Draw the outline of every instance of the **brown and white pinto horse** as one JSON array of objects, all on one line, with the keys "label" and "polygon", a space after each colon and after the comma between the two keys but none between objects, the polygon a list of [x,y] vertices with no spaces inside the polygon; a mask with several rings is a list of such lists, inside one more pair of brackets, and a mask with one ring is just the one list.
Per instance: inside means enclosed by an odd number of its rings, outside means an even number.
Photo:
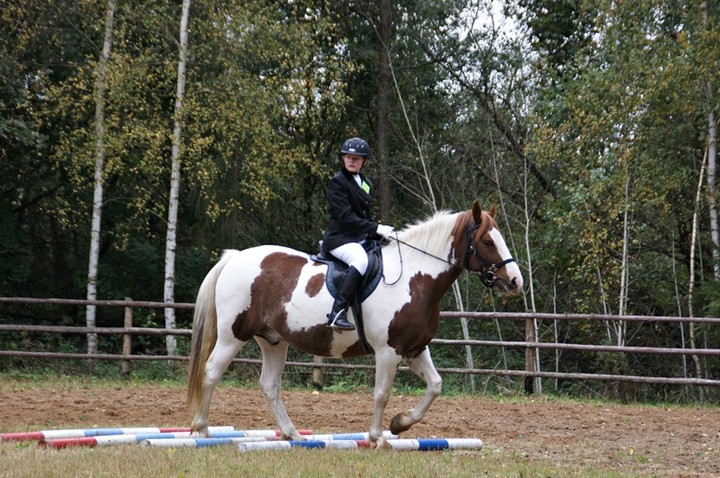
[{"label": "brown and white pinto horse", "polygon": [[[325,284],[326,265],[312,260],[308,254],[277,245],[265,245],[241,251],[228,249],[206,277],[199,288],[194,315],[188,391],[188,407],[193,415],[192,430],[201,436],[207,436],[211,396],[228,365],[247,341],[255,338],[262,352],[261,388],[284,439],[303,439],[289,418],[280,395],[281,376],[289,344],[308,354],[338,358],[364,354],[356,331],[339,332],[327,327],[325,315],[334,302]],[[425,394],[415,407],[395,416],[389,430],[397,435],[421,420],[441,390],[442,381],[434,365],[427,346],[439,327],[439,301],[464,269],[481,274],[486,285],[495,286],[503,293],[516,293],[522,289],[523,280],[519,267],[513,259],[494,219],[495,208],[484,212],[476,200],[470,210],[458,213],[440,212],[429,219],[398,232],[396,240],[383,248],[385,278],[363,305],[364,331],[375,356],[374,412],[369,431],[370,440],[374,446],[386,446],[382,428],[384,413],[398,365],[403,361],[427,384]]]}]

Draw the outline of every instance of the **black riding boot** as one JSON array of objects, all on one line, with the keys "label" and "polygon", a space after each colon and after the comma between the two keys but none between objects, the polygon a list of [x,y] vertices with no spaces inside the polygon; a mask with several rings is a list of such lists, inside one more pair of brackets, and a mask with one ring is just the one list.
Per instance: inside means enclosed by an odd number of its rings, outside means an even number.
[{"label": "black riding boot", "polygon": [[327,315],[329,327],[341,330],[354,330],[355,326],[347,320],[347,310],[354,295],[364,276],[354,267],[350,266],[346,271],[338,287],[337,297],[334,302],[331,313]]}]

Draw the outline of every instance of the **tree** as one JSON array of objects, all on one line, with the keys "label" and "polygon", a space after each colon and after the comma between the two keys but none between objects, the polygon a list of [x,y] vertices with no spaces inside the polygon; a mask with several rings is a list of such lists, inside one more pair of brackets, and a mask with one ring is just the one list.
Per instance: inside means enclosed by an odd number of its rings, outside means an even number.
[{"label": "tree", "polygon": [[[183,116],[183,108],[186,78],[185,72],[186,66],[188,35],[188,21],[190,5],[190,0],[183,0],[180,28],[179,57],[177,71],[177,87],[175,104],[172,149],[172,158],[170,191],[168,209],[168,222],[166,242],[165,269],[164,302],[169,303],[174,303],[175,262],[177,242],[176,233],[178,218],[181,160],[180,150],[182,138]],[[170,329],[175,328],[175,308],[165,308],[165,327]],[[166,342],[168,355],[175,355],[176,343],[175,336],[167,335]]]},{"label": "tree", "polygon": [[[720,280],[720,232],[718,223],[717,184],[717,123],[715,113],[716,108],[714,100],[714,85],[711,79],[717,72],[711,61],[708,73],[704,75],[704,87],[707,100],[707,121],[708,127],[707,138],[707,174],[708,200],[711,238],[713,245],[714,275],[716,279]],[[707,0],[701,1],[702,28],[701,39],[709,45],[717,44],[718,35],[713,30],[710,20],[710,14]]]},{"label": "tree", "polygon": [[[105,160],[105,101],[107,65],[112,44],[112,37],[115,8],[115,0],[108,0],[105,24],[103,48],[98,63],[94,96],[95,106],[95,165],[93,206],[87,288],[87,300],[93,300],[97,299],[97,275],[100,240]],[[88,305],[86,311],[86,323],[88,327],[95,327],[96,322],[95,315],[96,310],[94,305]],[[88,334],[88,354],[97,354],[97,334]]]},{"label": "tree", "polygon": [[[583,2],[580,18],[596,18],[590,42],[575,53],[572,80],[566,76],[547,88],[539,98],[529,151],[544,171],[554,171],[556,194],[543,213],[557,230],[550,234],[538,230],[539,248],[547,255],[562,258],[556,270],[562,297],[571,299],[563,308],[609,313],[663,314],[676,312],[685,301],[670,285],[687,282],[690,271],[690,248],[695,191],[705,144],[700,135],[705,96],[698,78],[698,66],[714,56],[699,48],[697,10],[666,2]],[[623,345],[631,338],[635,344],[656,343],[658,331],[622,323],[569,332],[593,341],[602,340]],[[625,370],[632,365],[626,357],[600,359],[593,365],[606,370]],[[674,331],[667,330],[662,340],[674,342]],[[575,283],[594,285],[590,287],[575,287]],[[649,369],[657,364],[643,363]],[[672,281],[657,280],[672,276]]]}]

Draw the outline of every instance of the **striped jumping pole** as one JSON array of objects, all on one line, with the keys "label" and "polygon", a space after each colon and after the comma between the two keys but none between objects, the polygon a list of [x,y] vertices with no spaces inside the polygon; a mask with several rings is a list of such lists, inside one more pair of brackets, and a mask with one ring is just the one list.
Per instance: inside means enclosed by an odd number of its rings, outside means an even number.
[{"label": "striped jumping pole", "polygon": [[[60,438],[40,440],[39,444],[44,447],[57,448],[64,448],[74,446],[85,446],[89,447],[125,444],[135,444],[150,440],[196,440],[200,438],[191,438],[191,431],[176,432],[144,433],[83,437]],[[278,430],[235,430],[231,427],[209,427],[210,438],[204,440],[224,440],[243,437],[248,440],[267,439],[279,439],[282,433]],[[311,430],[299,430],[300,435],[312,435]]]},{"label": "striped jumping pole", "polygon": [[[225,445],[238,445],[243,443],[256,442],[276,442],[283,441],[276,437],[242,437],[235,437],[230,433],[225,433],[220,435],[216,435],[209,438],[195,438],[191,437],[183,438],[171,438],[167,439],[157,438],[149,438],[141,442],[141,446],[173,448],[194,448],[209,447]],[[313,441],[367,441],[369,434],[366,432],[362,433],[325,434],[307,435],[302,442]],[[385,438],[389,440],[395,439],[398,437],[389,432],[384,432]]]},{"label": "striped jumping pole", "polygon": [[[329,441],[315,440],[313,441],[296,441],[258,442],[242,443],[238,444],[238,449],[242,452],[266,450],[286,450],[297,447],[314,448],[367,448],[371,446],[368,440],[335,440]],[[483,445],[482,440],[478,439],[456,438],[450,438],[448,439],[399,439],[389,440],[386,442],[393,450],[404,451],[414,450],[421,451],[428,451],[454,449],[480,449]]]},{"label": "striped jumping pole", "polygon": [[[36,441],[52,439],[74,438],[136,434],[163,433],[190,432],[190,427],[138,427],[136,428],[108,428],[86,429],[71,429],[49,430],[30,432],[21,432],[0,434],[0,442],[11,441]],[[231,426],[220,426],[218,427],[209,427],[209,430],[218,431],[228,431],[235,429]]]},{"label": "striped jumping pole", "polygon": [[254,442],[242,443],[238,444],[238,448],[241,452],[271,450],[286,450],[294,448],[334,448],[347,449],[370,448],[370,442],[366,440],[305,440],[303,441],[274,441]]},{"label": "striped jumping pole", "polygon": [[392,449],[402,451],[407,450],[430,451],[452,449],[479,449],[483,447],[483,443],[481,439],[467,438],[449,438],[445,439],[404,439],[388,441],[388,443]]}]

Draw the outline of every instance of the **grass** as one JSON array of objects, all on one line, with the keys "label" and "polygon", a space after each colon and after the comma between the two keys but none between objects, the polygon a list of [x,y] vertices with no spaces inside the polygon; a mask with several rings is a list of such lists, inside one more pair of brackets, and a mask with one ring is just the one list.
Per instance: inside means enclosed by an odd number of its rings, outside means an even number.
[{"label": "grass", "polygon": [[242,453],[231,447],[222,447],[198,449],[166,449],[131,446],[119,446],[96,448],[72,448],[60,450],[43,449],[34,444],[3,443],[0,447],[0,477],[115,477],[119,476],[166,477],[266,476],[271,477],[429,477],[539,477],[598,477],[612,478],[637,476],[617,473],[602,469],[576,469],[529,461],[521,456],[489,450],[428,452],[402,452],[370,450],[295,449],[284,451],[265,451]]}]

